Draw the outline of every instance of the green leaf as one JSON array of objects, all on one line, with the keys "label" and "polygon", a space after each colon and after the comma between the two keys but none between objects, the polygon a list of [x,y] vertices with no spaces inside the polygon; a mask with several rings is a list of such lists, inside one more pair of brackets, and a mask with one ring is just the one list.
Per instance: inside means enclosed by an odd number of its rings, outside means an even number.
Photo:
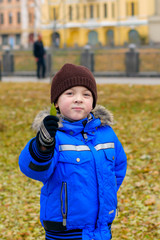
[{"label": "green leaf", "polygon": [[50,113],[50,115],[56,115],[56,109],[54,105],[55,104],[51,104]]}]

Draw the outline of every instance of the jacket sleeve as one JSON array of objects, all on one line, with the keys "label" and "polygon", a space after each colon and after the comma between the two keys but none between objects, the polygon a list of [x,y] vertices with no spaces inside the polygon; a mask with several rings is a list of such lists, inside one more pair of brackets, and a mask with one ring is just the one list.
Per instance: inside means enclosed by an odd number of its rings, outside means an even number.
[{"label": "jacket sleeve", "polygon": [[115,146],[116,147],[116,151],[115,168],[115,172],[117,183],[117,191],[118,191],[123,181],[126,174],[127,166],[127,158],[121,143],[120,142],[117,137],[115,138],[117,138]]},{"label": "jacket sleeve", "polygon": [[[20,169],[27,177],[40,181],[44,183],[46,182],[53,172],[57,162],[58,157],[57,156],[57,152],[55,148],[54,151],[54,155],[50,153],[46,154],[41,154],[43,153],[38,154],[38,149],[36,148],[35,139],[36,138],[32,138],[27,144],[22,151],[19,157],[19,165]],[[35,150],[32,149],[35,148]],[[34,147],[31,146],[33,145]]]}]

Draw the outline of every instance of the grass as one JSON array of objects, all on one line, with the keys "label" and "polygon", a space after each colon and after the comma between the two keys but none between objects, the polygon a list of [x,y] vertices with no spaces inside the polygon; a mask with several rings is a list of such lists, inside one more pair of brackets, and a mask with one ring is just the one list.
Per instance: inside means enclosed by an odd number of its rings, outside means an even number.
[{"label": "grass", "polygon": [[[99,96],[98,103],[104,106],[113,112],[116,122],[113,127],[117,135],[121,141],[127,154],[128,160],[128,165],[127,174],[123,184],[118,193],[119,201],[119,215],[115,220],[112,228],[113,234],[113,239],[119,240],[123,240],[127,239],[132,240],[146,240],[150,239],[157,240],[159,235],[159,226],[160,222],[158,217],[160,208],[160,202],[158,198],[160,186],[159,182],[160,156],[159,146],[160,140],[160,126],[159,122],[160,116],[160,86],[108,85],[99,85],[98,90]],[[42,184],[26,177],[20,172],[18,165],[18,157],[21,151],[29,139],[36,135],[31,129],[32,121],[37,113],[41,110],[50,105],[50,85],[43,83],[6,83],[0,82],[0,174],[1,178],[0,185],[0,220],[0,239],[5,240],[31,240],[35,239],[44,240],[44,231],[40,224],[39,217],[39,197]]]}]

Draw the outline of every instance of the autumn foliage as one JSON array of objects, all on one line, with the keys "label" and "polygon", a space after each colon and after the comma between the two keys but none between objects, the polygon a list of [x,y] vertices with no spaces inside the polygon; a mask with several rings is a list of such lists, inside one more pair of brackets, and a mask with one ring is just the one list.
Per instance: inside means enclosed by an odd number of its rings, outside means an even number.
[{"label": "autumn foliage", "polygon": [[[99,94],[98,103],[109,109],[113,113],[116,122],[113,127],[123,145],[128,157],[128,165],[127,174],[123,184],[118,193],[119,201],[119,213],[114,222],[112,227],[113,239],[118,240],[136,240],[159,239],[158,235],[158,231],[160,223],[158,218],[160,207],[159,195],[160,183],[159,184],[160,168],[160,86],[111,85],[99,85],[98,90]],[[0,85],[0,180],[0,240],[31,240],[33,239],[44,240],[44,232],[39,220],[39,197],[42,184],[26,177],[20,172],[18,165],[18,157],[22,149],[29,139],[35,135],[31,128],[32,121],[37,113],[50,105],[50,85],[46,83],[5,83],[1,82]]]}]

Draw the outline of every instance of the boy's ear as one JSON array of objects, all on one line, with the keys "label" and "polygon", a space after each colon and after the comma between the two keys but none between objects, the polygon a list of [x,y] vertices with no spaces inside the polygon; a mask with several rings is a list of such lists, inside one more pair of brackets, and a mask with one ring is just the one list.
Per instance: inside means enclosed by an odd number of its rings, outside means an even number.
[{"label": "boy's ear", "polygon": [[56,101],[55,106],[55,108],[58,108],[58,103]]}]

